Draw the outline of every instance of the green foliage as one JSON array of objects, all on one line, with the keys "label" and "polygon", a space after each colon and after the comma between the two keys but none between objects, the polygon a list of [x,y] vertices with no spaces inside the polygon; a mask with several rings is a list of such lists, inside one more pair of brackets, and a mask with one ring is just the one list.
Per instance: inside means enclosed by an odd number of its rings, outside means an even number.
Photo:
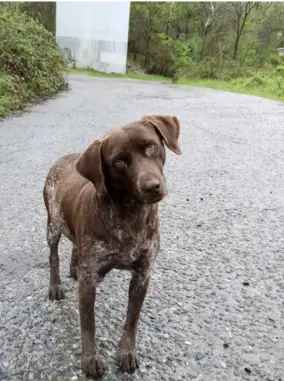
[{"label": "green foliage", "polygon": [[269,81],[262,81],[263,85],[259,85],[259,80],[255,85],[254,81],[251,82],[242,77],[231,81],[227,81],[208,79],[195,79],[181,78],[176,81],[180,85],[186,85],[213,88],[247,94],[255,95],[281,101],[284,101],[283,78],[281,82],[280,80],[271,76]]},{"label": "green foliage", "polygon": [[[27,102],[51,95],[66,87],[66,83],[64,77],[64,62],[59,52],[57,51],[54,36],[44,28],[44,26],[28,16],[20,9],[19,3],[8,4],[6,3],[0,3],[0,70],[1,74],[0,97],[0,116],[10,109],[19,108]],[[8,107],[8,100],[13,98],[13,102]]]},{"label": "green foliage", "polygon": [[283,91],[282,84],[278,84],[279,75],[277,69],[283,67],[284,59],[277,54],[277,48],[284,46],[284,3],[268,2],[195,2],[187,3],[177,2],[173,3],[153,2],[132,2],[131,11],[128,53],[130,58],[147,72],[174,77],[173,81],[180,81],[181,78],[194,79],[227,81],[231,83],[236,81],[246,88],[258,88],[263,85],[268,87],[275,86],[275,92]]},{"label": "green foliage", "polygon": [[272,65],[276,67],[276,66],[281,65],[283,61],[279,55],[277,53],[273,52],[267,55],[266,60],[267,63]]},{"label": "green foliage", "polygon": [[280,97],[284,97],[284,67],[280,66],[276,69],[271,66],[267,66],[266,68],[258,71],[248,73],[245,77],[239,78],[232,82],[232,84],[240,83],[243,87],[243,88],[252,90],[256,89],[260,89],[260,90],[264,89],[268,92],[273,93]]},{"label": "green foliage", "polygon": [[205,57],[202,61],[196,62],[192,61],[187,64],[180,69],[173,78],[175,82],[180,78],[184,77],[188,78],[197,79],[207,79],[230,80],[239,77],[241,74],[241,70],[237,63],[233,60],[223,60],[222,57]]},{"label": "green foliage", "polygon": [[16,96],[17,91],[12,77],[7,75],[8,74],[0,73],[0,116],[5,114],[6,111],[12,108],[17,109],[20,105],[19,97]]},{"label": "green foliage", "polygon": [[284,65],[280,66],[278,66],[275,71],[276,71],[276,74],[280,76],[280,78],[281,76],[283,81],[284,79]]},{"label": "green foliage", "polygon": [[185,66],[189,61],[190,56],[188,47],[185,41],[175,40],[169,37],[164,33],[162,33],[157,35],[153,38],[152,43],[153,49],[148,52],[150,59],[151,57],[148,67],[148,72],[152,74],[158,74],[166,76],[171,76],[179,70],[180,68]]},{"label": "green foliage", "polygon": [[36,21],[43,25],[46,29],[55,35],[56,23],[56,2],[28,2],[27,1],[19,3],[19,8]]}]

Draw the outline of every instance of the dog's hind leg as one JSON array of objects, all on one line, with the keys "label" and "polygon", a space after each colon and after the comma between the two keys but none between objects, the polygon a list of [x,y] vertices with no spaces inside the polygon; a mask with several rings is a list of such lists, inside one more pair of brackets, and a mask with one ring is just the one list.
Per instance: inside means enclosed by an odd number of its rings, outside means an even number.
[{"label": "dog's hind leg", "polygon": [[70,277],[75,278],[73,279],[77,280],[77,273],[78,261],[78,257],[77,246],[74,244],[73,243],[71,259],[70,264]]},{"label": "dog's hind leg", "polygon": [[51,219],[48,214],[47,233],[47,241],[49,246],[50,252],[49,260],[50,266],[50,275],[49,298],[52,300],[59,300],[64,299],[64,292],[61,285],[60,275],[59,262],[58,247],[61,236],[60,226],[56,222]]}]

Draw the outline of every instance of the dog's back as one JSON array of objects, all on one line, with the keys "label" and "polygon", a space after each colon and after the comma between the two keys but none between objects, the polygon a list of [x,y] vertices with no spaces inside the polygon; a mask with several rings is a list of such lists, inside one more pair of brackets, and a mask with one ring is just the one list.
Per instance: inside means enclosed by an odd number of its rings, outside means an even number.
[{"label": "dog's back", "polygon": [[65,194],[72,188],[72,198],[74,198],[74,194],[80,191],[89,181],[84,178],[77,172],[75,168],[75,164],[80,155],[79,153],[73,153],[63,156],[55,161],[50,169],[46,179],[43,192],[44,200],[47,211],[49,211],[55,203],[60,203],[61,199],[65,198]]},{"label": "dog's back", "polygon": [[[74,202],[79,194],[83,187],[89,183],[89,181],[82,177],[75,169],[75,164],[80,155],[79,153],[73,153],[63,156],[54,162],[47,176],[43,192],[44,200],[48,215],[48,221],[49,229],[48,240],[51,244],[54,240],[54,234],[50,231],[59,231],[72,241],[74,241],[74,233],[65,222],[71,219],[75,206]],[[64,204],[68,204],[68,208],[64,208]]]}]

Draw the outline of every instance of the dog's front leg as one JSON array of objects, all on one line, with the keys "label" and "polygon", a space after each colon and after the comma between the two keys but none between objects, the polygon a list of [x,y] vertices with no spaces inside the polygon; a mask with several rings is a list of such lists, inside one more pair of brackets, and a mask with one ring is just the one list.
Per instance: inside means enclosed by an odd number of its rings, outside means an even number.
[{"label": "dog's front leg", "polygon": [[121,340],[120,341],[117,356],[117,365],[121,368],[123,372],[133,373],[139,366],[139,362],[136,351],[136,339],[139,319],[140,313],[145,297],[147,293],[149,282],[149,274],[145,274],[133,272],[129,288],[129,297],[127,315]]},{"label": "dog's front leg", "polygon": [[98,351],[96,347],[95,332],[95,310],[94,312],[96,293],[96,287],[98,283],[94,274],[92,274],[89,267],[82,265],[79,268],[78,280],[79,294],[79,303],[80,323],[81,333],[82,353],[81,358],[83,371],[87,376],[91,376],[96,378],[101,377],[104,373],[104,367]]}]

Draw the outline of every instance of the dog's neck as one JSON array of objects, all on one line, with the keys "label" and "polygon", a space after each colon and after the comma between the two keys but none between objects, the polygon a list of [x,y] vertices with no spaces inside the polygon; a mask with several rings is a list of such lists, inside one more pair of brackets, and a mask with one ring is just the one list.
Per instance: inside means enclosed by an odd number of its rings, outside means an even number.
[{"label": "dog's neck", "polygon": [[157,205],[153,204],[144,204],[140,202],[130,194],[127,190],[115,187],[109,182],[105,180],[105,188],[107,192],[103,197],[105,197],[105,202],[102,203],[110,213],[106,213],[112,215],[114,210],[116,210],[116,215],[123,219],[133,219],[142,218],[153,210],[157,208]]},{"label": "dog's neck", "polygon": [[[107,230],[116,228],[127,221],[129,224],[129,229],[133,229],[138,232],[139,231],[145,229],[145,224],[147,225],[152,219],[156,220],[158,216],[158,204],[141,204],[126,192],[112,188],[107,191],[100,194],[95,194],[94,202],[96,211],[96,213],[99,212],[100,217],[107,228]],[[149,219],[150,215],[152,218]]]},{"label": "dog's neck", "polygon": [[144,211],[142,210],[144,209],[148,209],[147,206],[140,203],[132,196],[125,190],[121,189],[118,189],[111,186],[107,186],[107,191],[112,204],[120,212],[124,214],[139,214]]}]

